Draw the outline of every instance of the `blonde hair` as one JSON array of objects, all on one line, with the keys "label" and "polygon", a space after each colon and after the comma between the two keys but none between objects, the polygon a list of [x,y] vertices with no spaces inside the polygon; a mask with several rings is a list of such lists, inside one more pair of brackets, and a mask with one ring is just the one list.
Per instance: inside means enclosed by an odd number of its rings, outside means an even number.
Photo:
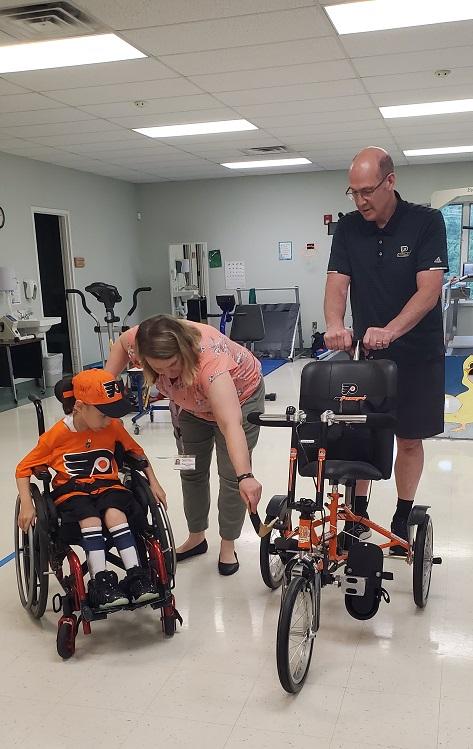
[{"label": "blonde hair", "polygon": [[183,366],[181,378],[185,386],[192,385],[197,373],[199,361],[201,336],[198,330],[186,322],[165,314],[161,314],[145,320],[139,325],[136,337],[136,347],[138,356],[142,364],[146,381],[149,385],[156,381],[157,374],[148,363],[147,358],[166,360],[176,356],[180,357]]}]

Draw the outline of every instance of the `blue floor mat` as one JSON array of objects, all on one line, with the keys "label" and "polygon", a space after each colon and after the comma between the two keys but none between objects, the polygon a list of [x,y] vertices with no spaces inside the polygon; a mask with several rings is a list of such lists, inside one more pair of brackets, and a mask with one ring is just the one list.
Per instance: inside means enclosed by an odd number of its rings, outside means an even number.
[{"label": "blue floor mat", "polygon": [[287,363],[287,359],[261,359],[262,371],[263,377],[269,374],[283,365]]}]

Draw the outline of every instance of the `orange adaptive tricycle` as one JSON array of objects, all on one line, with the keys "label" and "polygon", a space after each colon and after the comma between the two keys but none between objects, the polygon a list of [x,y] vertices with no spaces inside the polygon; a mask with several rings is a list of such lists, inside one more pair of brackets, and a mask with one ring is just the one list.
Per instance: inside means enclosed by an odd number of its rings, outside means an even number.
[{"label": "orange adaptive tricycle", "polygon": [[[347,612],[356,619],[369,619],[377,613],[381,599],[390,600],[382,581],[394,579],[392,573],[383,571],[384,549],[402,548],[407,563],[413,567],[413,593],[415,604],[421,608],[425,607],[429,593],[432,565],[442,561],[433,556],[433,528],[428,506],[414,505],[408,520],[408,541],[399,537],[365,517],[357,516],[351,509],[357,479],[375,481],[389,478],[392,472],[396,394],[396,364],[387,360],[358,360],[333,360],[309,363],[302,371],[299,410],[289,405],[285,415],[249,414],[249,421],[263,426],[284,427],[292,429],[287,495],[274,496],[267,506],[265,524],[255,514],[250,517],[261,538],[260,564],[263,580],[272,590],[283,585],[277,636],[277,662],[279,678],[284,689],[289,692],[300,691],[308,672],[320,616],[320,591],[325,585],[334,584],[343,590]],[[381,544],[368,543],[337,529],[339,521],[361,523],[382,536]],[[297,470],[301,476],[312,477],[316,486],[315,498],[296,499],[295,491]],[[298,527],[293,527],[291,516],[292,509],[299,513]],[[325,502],[325,481],[331,485]],[[338,489],[344,486],[344,496]]]}]

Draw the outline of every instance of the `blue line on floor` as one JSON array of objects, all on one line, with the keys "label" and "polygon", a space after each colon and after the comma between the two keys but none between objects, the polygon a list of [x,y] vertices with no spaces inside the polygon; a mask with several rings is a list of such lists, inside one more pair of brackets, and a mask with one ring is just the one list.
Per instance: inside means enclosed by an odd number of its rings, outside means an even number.
[{"label": "blue line on floor", "polygon": [[4,566],[5,565],[9,562],[15,558],[15,552],[13,552],[1,559],[0,560],[0,567]]}]

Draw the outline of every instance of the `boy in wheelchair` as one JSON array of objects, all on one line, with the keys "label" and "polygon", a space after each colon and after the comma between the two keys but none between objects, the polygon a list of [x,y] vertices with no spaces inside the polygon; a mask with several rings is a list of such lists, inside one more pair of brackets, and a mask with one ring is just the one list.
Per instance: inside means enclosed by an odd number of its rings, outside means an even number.
[{"label": "boy in wheelchair", "polygon": [[[74,530],[79,526],[90,578],[88,586],[89,606],[104,610],[132,602],[141,603],[157,597],[157,592],[149,574],[140,565],[134,537],[128,522],[134,513],[136,500],[133,494],[120,482],[115,454],[117,443],[122,445],[125,451],[132,451],[142,457],[146,457],[140,445],[127,433],[120,419],[134,408],[123,395],[123,384],[105,370],[88,370],[56,383],[55,394],[62,404],[65,417],[40,436],[37,446],[17,465],[16,476],[20,500],[19,526],[25,533],[35,521],[36,513],[31,494],[30,481],[34,467],[46,465],[56,472],[52,485],[51,496],[57,508],[61,527]],[[106,569],[104,526],[111,537],[126,570],[126,578],[119,583],[116,573]],[[149,463],[144,470],[153,496],[166,507],[166,496]]]}]

